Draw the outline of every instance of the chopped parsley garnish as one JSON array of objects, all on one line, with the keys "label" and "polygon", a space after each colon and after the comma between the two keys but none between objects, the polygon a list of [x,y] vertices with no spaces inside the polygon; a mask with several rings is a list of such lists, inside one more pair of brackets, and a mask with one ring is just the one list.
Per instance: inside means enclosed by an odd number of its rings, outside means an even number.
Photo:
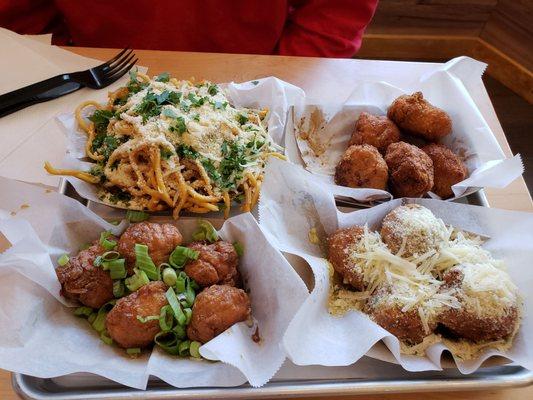
[{"label": "chopped parsley garnish", "polygon": [[235,182],[242,178],[242,173],[247,162],[245,153],[246,147],[236,142],[229,142],[225,141],[222,145],[221,149],[223,158],[219,165],[218,172],[220,176],[220,185],[224,188],[235,188]]},{"label": "chopped parsley garnish", "polygon": [[261,147],[265,142],[255,142],[255,138],[250,147],[241,144],[236,141],[224,141],[221,147],[222,159],[217,169],[212,160],[205,158],[201,160],[202,164],[210,178],[220,187],[224,189],[235,189],[237,182],[243,178],[243,173],[245,168],[250,161],[247,153],[256,151],[257,146]]},{"label": "chopped parsley garnish", "polygon": [[176,147],[176,151],[179,157],[182,158],[196,159],[199,155],[199,153],[197,152],[189,146],[181,144],[177,146]]},{"label": "chopped parsley garnish", "polygon": [[181,134],[187,131],[187,129],[185,121],[183,117],[179,116],[178,118],[177,116],[175,123],[169,127],[169,130],[172,132],[176,132],[180,134]]},{"label": "chopped parsley garnish", "polygon": [[104,183],[107,180],[105,175],[104,173],[103,166],[98,164],[91,167],[91,168],[89,172],[92,175],[100,178],[100,183]]},{"label": "chopped parsley garnish", "polygon": [[105,163],[107,161],[115,149],[121,144],[129,138],[126,137],[120,138],[110,135],[106,135],[105,133],[101,133],[96,135],[92,143],[91,150],[95,153],[103,155]]},{"label": "chopped parsley garnish", "polygon": [[192,119],[195,121],[200,122],[200,116],[197,112],[196,114],[192,115]]},{"label": "chopped parsley garnish", "polygon": [[181,92],[168,91],[166,90],[160,94],[156,96],[156,100],[160,105],[169,104],[177,104],[179,101],[181,97]]},{"label": "chopped parsley garnish", "polygon": [[168,82],[170,78],[170,76],[168,72],[164,72],[160,74],[155,78],[156,81],[161,82]]},{"label": "chopped parsley garnish", "polygon": [[95,133],[100,134],[105,133],[109,124],[109,120],[114,117],[114,112],[109,110],[96,110],[88,119],[93,122],[95,127]]},{"label": "chopped parsley garnish", "polygon": [[217,85],[213,84],[208,87],[208,93],[213,96],[214,96],[218,93],[218,89]]},{"label": "chopped parsley garnish", "polygon": [[221,176],[211,160],[207,159],[203,159],[201,162],[208,175],[213,181],[218,182],[221,180]]},{"label": "chopped parsley garnish", "polygon": [[243,125],[247,123],[249,119],[248,116],[242,113],[238,113],[236,118],[239,123],[239,124]]},{"label": "chopped parsley garnish", "polygon": [[115,187],[111,189],[111,195],[110,193],[109,199],[112,203],[116,203],[120,202],[125,204],[128,205],[130,200],[131,200],[131,194],[118,188]]},{"label": "chopped parsley garnish", "polygon": [[161,114],[162,106],[168,104],[172,104],[174,105],[178,103],[181,97],[181,92],[168,91],[166,90],[158,95],[153,92],[149,90],[146,95],[134,110],[138,115],[142,116],[143,125],[150,118]]},{"label": "chopped parsley garnish", "polygon": [[118,97],[114,100],[113,105],[119,107],[127,103],[128,98],[127,94],[126,96],[120,97]]},{"label": "chopped parsley garnish", "polygon": [[133,94],[137,93],[146,87],[148,84],[144,82],[139,82],[137,79],[137,72],[138,72],[137,68],[129,71],[130,80],[126,86],[127,86],[129,94]]},{"label": "chopped parsley garnish", "polygon": [[103,148],[101,152],[102,153],[106,161],[110,157],[111,153],[118,147],[120,143],[118,139],[116,137],[108,135],[104,138],[103,143]]},{"label": "chopped parsley garnish", "polygon": [[259,83],[259,81],[255,80],[250,82],[254,85],[258,85]]},{"label": "chopped parsley garnish", "polygon": [[161,158],[165,159],[166,160],[170,158],[174,153],[169,149],[165,148],[160,148],[160,152]]},{"label": "chopped parsley garnish", "polygon": [[186,113],[190,111],[190,109],[191,105],[189,101],[182,101],[180,104],[182,111]]},{"label": "chopped parsley garnish", "polygon": [[213,107],[215,110],[220,109],[226,109],[228,102],[224,101],[224,102],[217,101],[210,103],[214,106]]},{"label": "chopped parsley garnish", "polygon": [[198,97],[193,94],[194,93],[189,93],[187,97],[188,100],[190,100],[192,108],[193,107],[199,107],[203,105],[207,99],[206,97]]},{"label": "chopped parsley garnish", "polygon": [[261,150],[261,148],[265,145],[265,141],[258,141],[256,136],[254,139],[247,143],[246,146],[250,151],[252,155],[258,154]]},{"label": "chopped parsley garnish", "polygon": [[169,108],[164,108],[161,114],[164,116],[172,118],[178,118],[178,116],[175,111]]}]

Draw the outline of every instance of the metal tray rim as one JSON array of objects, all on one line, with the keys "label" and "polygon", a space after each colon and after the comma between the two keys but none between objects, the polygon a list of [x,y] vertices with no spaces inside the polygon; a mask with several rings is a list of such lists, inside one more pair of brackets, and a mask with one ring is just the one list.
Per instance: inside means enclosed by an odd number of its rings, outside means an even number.
[{"label": "metal tray rim", "polygon": [[91,393],[78,391],[64,395],[37,390],[27,380],[27,376],[18,373],[12,374],[12,384],[17,394],[26,399],[38,400],[59,399],[130,399],[138,397],[152,399],[185,398],[189,399],[204,398],[220,399],[251,398],[257,399],[278,396],[300,397],[322,395],[355,395],[385,393],[423,392],[438,391],[469,391],[507,388],[512,387],[525,387],[533,384],[533,372],[521,367],[507,367],[517,370],[508,375],[494,375],[484,378],[482,387],[480,387],[480,379],[476,378],[385,380],[372,381],[352,380],[347,379],[322,381],[318,380],[302,380],[295,384],[293,381],[277,382],[271,382],[261,388],[253,388],[247,384],[233,388],[185,388],[181,389],[172,387],[142,390],[130,389],[99,391]]}]

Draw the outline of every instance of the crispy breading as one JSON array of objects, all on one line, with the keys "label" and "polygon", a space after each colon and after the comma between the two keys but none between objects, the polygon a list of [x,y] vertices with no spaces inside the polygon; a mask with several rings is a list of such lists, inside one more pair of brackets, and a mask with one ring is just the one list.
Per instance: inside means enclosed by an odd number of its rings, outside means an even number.
[{"label": "crispy breading", "polygon": [[422,197],[432,189],[434,181],[433,163],[430,157],[419,148],[404,142],[390,144],[384,157],[390,172],[389,185],[393,194],[397,197]]},{"label": "crispy breading", "polygon": [[362,111],[357,121],[349,145],[359,145],[366,144],[374,146],[382,153],[384,153],[389,145],[400,140],[400,131],[394,122],[385,116],[376,116]]},{"label": "crispy breading", "polygon": [[349,248],[360,240],[364,233],[364,228],[359,226],[354,226],[352,227],[338,230],[328,237],[327,241],[328,249],[328,259],[336,272],[342,276],[344,282],[349,284],[358,290],[364,290],[363,274],[360,268],[358,269],[350,260],[350,255]]},{"label": "crispy breading", "polygon": [[236,323],[247,320],[250,316],[251,312],[251,305],[248,295],[241,289],[225,285],[213,285],[203,290],[197,297],[193,306],[191,321],[187,328],[187,334],[189,339],[198,341],[202,343],[206,343]]},{"label": "crispy breading", "polygon": [[[61,294],[65,297],[78,301],[87,306],[94,308],[98,308],[114,298],[113,293],[113,282],[108,271],[104,271],[103,268],[93,265],[96,257],[102,255],[106,250],[101,246],[97,239],[89,248],[82,250],[75,256],[70,258],[67,264],[56,269],[56,274],[61,285]],[[109,237],[109,240],[117,240],[113,237]]]},{"label": "crispy breading", "polygon": [[385,189],[387,184],[388,176],[388,170],[387,165],[381,155],[375,147],[368,145],[351,145],[345,152],[336,168],[335,175],[335,182],[342,186],[357,188],[366,188]]},{"label": "crispy breading", "polygon": [[152,343],[156,334],[160,331],[159,320],[152,320],[142,323],[137,317],[159,316],[161,308],[168,303],[165,294],[167,289],[167,285],[160,281],[153,281],[127,296],[119,299],[106,318],[106,328],[109,335],[118,346],[126,348],[146,347]]},{"label": "crispy breading", "polygon": [[198,259],[189,261],[186,265],[185,270],[186,274],[196,281],[201,286],[209,286],[215,284],[224,284],[232,286],[238,286],[240,280],[240,276],[237,269],[239,260],[234,247],[231,243],[223,241],[218,241],[211,244],[200,242],[194,242],[186,246],[200,253]]},{"label": "crispy breading", "polygon": [[416,92],[411,95],[403,95],[394,100],[388,110],[387,116],[398,125],[399,128],[413,135],[422,137],[431,141],[435,141],[451,133],[452,129],[452,121],[450,117],[446,112],[439,108],[434,106],[424,99],[422,92]]},{"label": "crispy breading", "polygon": [[449,148],[441,144],[430,144],[422,148],[422,149],[432,160],[434,168],[434,185],[432,191],[439,196],[444,199],[454,196],[451,186],[465,179],[467,175],[467,170],[465,166],[458,156],[453,153]]},{"label": "crispy breading", "polygon": [[141,222],[130,225],[121,236],[118,243],[118,250],[121,255],[125,257],[128,271],[128,274],[132,275],[136,260],[135,251],[135,244],[143,244],[147,246],[149,254],[156,266],[164,262],[167,262],[170,254],[182,241],[182,235],[176,226],[167,223],[162,224],[147,222]]}]

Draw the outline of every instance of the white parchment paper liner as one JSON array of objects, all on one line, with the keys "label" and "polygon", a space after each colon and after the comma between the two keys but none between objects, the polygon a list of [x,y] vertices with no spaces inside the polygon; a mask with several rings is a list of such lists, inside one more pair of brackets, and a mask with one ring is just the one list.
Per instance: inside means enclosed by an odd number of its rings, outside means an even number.
[{"label": "white parchment paper liner", "polygon": [[[335,167],[347,147],[357,119],[362,111],[377,115],[386,115],[388,107],[398,96],[420,91],[429,102],[443,109],[451,116],[453,124],[453,132],[441,141],[462,158],[469,172],[468,178],[452,186],[455,195],[451,200],[465,196],[483,187],[504,188],[523,173],[523,165],[519,154],[507,160],[493,133],[470,96],[463,82],[481,77],[486,65],[469,58],[461,57],[450,61],[434,72],[424,75],[414,82],[401,88],[382,82],[366,82],[359,84],[345,100],[336,104],[307,104],[302,107],[296,106],[287,130],[286,145],[291,161],[303,165],[313,173],[325,175],[328,181],[332,182]],[[307,141],[300,138],[299,131],[309,132],[310,113],[320,112],[322,121],[317,131],[320,143],[324,143],[327,150],[317,159]],[[431,197],[438,198],[436,194],[430,193]],[[302,157],[295,157],[296,152]]]},{"label": "white parchment paper liner", "polygon": [[[230,83],[220,85],[225,89],[229,99],[235,106],[260,108],[267,107],[270,111],[267,123],[269,133],[277,145],[283,145],[284,130],[289,107],[294,106],[302,107],[305,95],[302,89],[274,77],[268,77],[242,83]],[[86,157],[85,150],[86,134],[78,130],[73,112],[58,115],[57,120],[59,125],[63,130],[67,138],[67,154],[62,165],[63,167],[87,170],[94,164],[81,160]],[[82,197],[96,202],[103,203],[97,196],[98,187],[74,178],[68,179]]]},{"label": "white parchment paper liner", "polygon": [[[78,372],[90,372],[136,388],[145,388],[149,375],[154,375],[177,387],[220,386],[236,386],[248,381],[254,386],[260,386],[267,382],[281,366],[286,355],[280,344],[287,325],[308,294],[305,285],[278,250],[271,245],[262,233],[254,218],[248,213],[227,220],[220,231],[220,237],[230,241],[238,241],[244,245],[245,251],[239,268],[251,297],[253,316],[258,323],[261,342],[257,344],[251,340],[252,330],[240,322],[199,349],[205,358],[224,361],[216,363],[171,357],[156,349],[152,354],[132,360],[119,349],[103,344],[85,321],[75,317],[65,305],[70,305],[59,296],[60,286],[54,272],[55,259],[62,253],[75,253],[82,244],[95,239],[103,229],[121,231],[126,225],[116,226],[109,224],[74,200],[36,186],[0,178],[3,193],[0,199],[0,234],[12,245],[0,255],[0,368],[39,377],[52,377]],[[185,235],[192,232],[197,223],[195,219],[182,219],[175,222]]]},{"label": "white parchment paper liner", "polygon": [[[328,313],[327,302],[329,287],[329,275],[321,247],[311,243],[308,236],[311,228],[315,228],[322,239],[337,229],[368,223],[372,229],[379,228],[383,217],[391,210],[406,201],[418,203],[432,210],[435,215],[447,223],[466,230],[492,237],[484,246],[496,257],[504,259],[507,265],[509,274],[524,296],[524,319],[511,349],[504,354],[490,350],[484,351],[477,359],[468,361],[455,360],[458,369],[463,373],[472,373],[489,357],[501,355],[529,369],[533,369],[533,320],[529,314],[533,307],[533,300],[529,293],[533,283],[533,269],[530,264],[533,257],[533,214],[500,210],[441,201],[433,199],[397,199],[369,209],[345,213],[338,210],[334,202],[335,186],[324,187],[316,176],[309,176],[305,180],[295,165],[290,168],[286,163],[275,161],[268,164],[259,207],[260,225],[281,251],[302,257],[310,264],[314,277],[314,289],[291,322],[284,337],[284,344],[290,359],[297,365],[313,365],[340,366],[352,364],[365,354],[379,359],[397,362],[409,371],[440,370],[443,366],[441,359],[445,348],[441,343],[430,347],[426,357],[400,355],[398,340],[359,311],[351,311],[341,317],[334,317]],[[386,346],[374,346],[382,340]]]}]

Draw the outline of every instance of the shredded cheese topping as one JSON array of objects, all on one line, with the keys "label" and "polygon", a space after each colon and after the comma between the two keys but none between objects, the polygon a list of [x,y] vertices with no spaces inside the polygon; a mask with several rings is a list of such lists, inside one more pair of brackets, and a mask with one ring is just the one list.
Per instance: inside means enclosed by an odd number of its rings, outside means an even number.
[{"label": "shredded cheese topping", "polygon": [[[384,306],[390,307],[397,306],[403,313],[415,310],[427,335],[432,337],[415,346],[401,345],[407,354],[422,354],[427,347],[439,340],[440,336],[432,333],[431,325],[435,326],[439,314],[446,308],[463,309],[482,318],[490,318],[504,315],[514,308],[519,308],[521,300],[518,290],[506,272],[504,262],[493,257],[490,252],[482,248],[483,240],[478,236],[446,226],[443,221],[434,217],[429,210],[421,211],[419,205],[414,213],[413,227],[404,230],[405,235],[402,243],[397,252],[393,253],[383,241],[379,233],[370,231],[366,225],[360,239],[343,249],[352,270],[362,274],[366,289],[360,293],[346,288],[330,267],[332,279],[328,306],[331,313],[335,315],[342,315],[350,309],[360,310]],[[406,257],[404,251],[408,245],[407,240],[425,237],[420,232],[439,238],[424,252],[419,252]],[[457,355],[467,359],[478,353],[486,344],[475,344],[461,340],[461,344],[453,347],[458,351]],[[460,270],[460,281],[454,284],[446,284],[442,279],[447,271]],[[404,228],[411,226],[408,207],[404,216],[401,207],[393,211],[396,217],[400,213]],[[420,229],[427,226],[438,227],[432,234],[431,229]],[[508,346],[502,340],[497,346]]]}]

